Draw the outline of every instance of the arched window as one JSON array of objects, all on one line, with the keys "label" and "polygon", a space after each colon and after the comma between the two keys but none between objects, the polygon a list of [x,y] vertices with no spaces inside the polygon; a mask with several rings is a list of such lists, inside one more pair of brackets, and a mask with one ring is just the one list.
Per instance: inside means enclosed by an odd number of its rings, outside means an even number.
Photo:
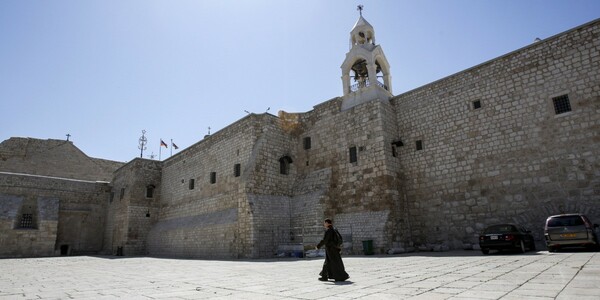
[{"label": "arched window", "polygon": [[148,185],[146,188],[146,198],[153,198],[154,191],[155,187],[154,185]]},{"label": "arched window", "polygon": [[288,156],[284,156],[279,159],[280,165],[280,174],[287,175],[289,174],[289,165],[293,162],[291,158]]}]

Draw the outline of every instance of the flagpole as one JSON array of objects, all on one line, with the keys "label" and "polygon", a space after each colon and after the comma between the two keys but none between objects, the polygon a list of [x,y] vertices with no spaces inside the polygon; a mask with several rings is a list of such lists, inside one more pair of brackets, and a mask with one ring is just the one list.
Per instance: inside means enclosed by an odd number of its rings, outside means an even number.
[{"label": "flagpole", "polygon": [[159,161],[161,161],[161,155],[162,145],[160,145],[159,148]]},{"label": "flagpole", "polygon": [[173,144],[172,138],[171,140],[170,138],[171,144],[170,156],[172,156]]}]

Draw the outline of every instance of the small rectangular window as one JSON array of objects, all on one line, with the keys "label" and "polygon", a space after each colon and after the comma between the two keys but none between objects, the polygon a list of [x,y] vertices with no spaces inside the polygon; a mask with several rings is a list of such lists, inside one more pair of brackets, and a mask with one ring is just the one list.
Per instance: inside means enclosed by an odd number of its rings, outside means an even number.
[{"label": "small rectangular window", "polygon": [[211,184],[215,184],[216,182],[216,172],[211,172],[210,175],[210,182]]},{"label": "small rectangular window", "polygon": [[350,163],[354,163],[357,162],[357,148],[355,147],[350,147],[349,150],[349,157]]},{"label": "small rectangular window", "polygon": [[477,109],[481,108],[481,101],[479,100],[474,101],[472,102],[473,106],[473,109]]},{"label": "small rectangular window", "polygon": [[422,142],[421,140],[417,140],[416,143],[416,150],[422,150],[423,148]]},{"label": "small rectangular window", "polygon": [[189,179],[189,190],[193,190],[195,187],[195,179],[191,178],[193,179]]},{"label": "small rectangular window", "polygon": [[311,149],[311,138],[309,137],[305,137],[303,140],[303,148],[306,150]]},{"label": "small rectangular window", "polygon": [[397,152],[395,144],[393,144],[391,145],[392,149],[392,155],[393,157],[397,157]]},{"label": "small rectangular window", "polygon": [[569,112],[571,111],[571,107],[569,98],[567,94],[552,98],[555,112],[556,115],[564,113]]},{"label": "small rectangular window", "polygon": [[241,164],[235,164],[234,167],[234,175],[235,177],[239,177],[241,174]]}]

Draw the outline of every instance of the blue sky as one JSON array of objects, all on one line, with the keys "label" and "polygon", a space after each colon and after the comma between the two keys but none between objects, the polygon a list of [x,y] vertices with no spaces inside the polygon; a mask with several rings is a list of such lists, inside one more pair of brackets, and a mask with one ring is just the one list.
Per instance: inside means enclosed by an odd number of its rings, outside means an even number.
[{"label": "blue sky", "polygon": [[[342,95],[340,67],[349,48],[349,32],[358,18],[357,5],[364,4],[363,16],[375,27],[376,42],[382,46],[391,66],[393,93],[397,95],[528,45],[537,37],[544,39],[600,17],[600,1],[511,0],[497,1],[480,0],[358,1],[326,0],[283,1],[279,0],[249,1],[163,1],[141,0],[38,1],[2,0],[0,7],[0,141],[15,137],[63,139],[68,132],[74,144],[89,156],[125,162],[139,156],[138,140],[144,128],[148,141],[145,157],[159,152],[160,138],[169,143],[171,139],[180,147],[179,151],[201,140],[211,126],[213,133],[245,116],[247,111],[258,113],[268,111],[276,115],[278,111],[303,112],[311,110],[314,105]],[[162,149],[162,159],[168,158],[171,150]]]}]

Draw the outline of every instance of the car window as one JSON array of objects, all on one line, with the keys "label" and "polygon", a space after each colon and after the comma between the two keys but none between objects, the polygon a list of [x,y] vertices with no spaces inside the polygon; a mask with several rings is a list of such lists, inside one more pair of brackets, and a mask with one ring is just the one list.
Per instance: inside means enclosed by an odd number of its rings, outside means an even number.
[{"label": "car window", "polygon": [[563,216],[559,217],[554,217],[549,220],[548,221],[548,227],[554,227],[573,226],[579,226],[584,225],[584,223],[583,219],[579,216]]},{"label": "car window", "polygon": [[517,231],[515,227],[511,225],[495,225],[487,228],[484,232],[485,234],[498,233],[504,233],[513,232]]}]

